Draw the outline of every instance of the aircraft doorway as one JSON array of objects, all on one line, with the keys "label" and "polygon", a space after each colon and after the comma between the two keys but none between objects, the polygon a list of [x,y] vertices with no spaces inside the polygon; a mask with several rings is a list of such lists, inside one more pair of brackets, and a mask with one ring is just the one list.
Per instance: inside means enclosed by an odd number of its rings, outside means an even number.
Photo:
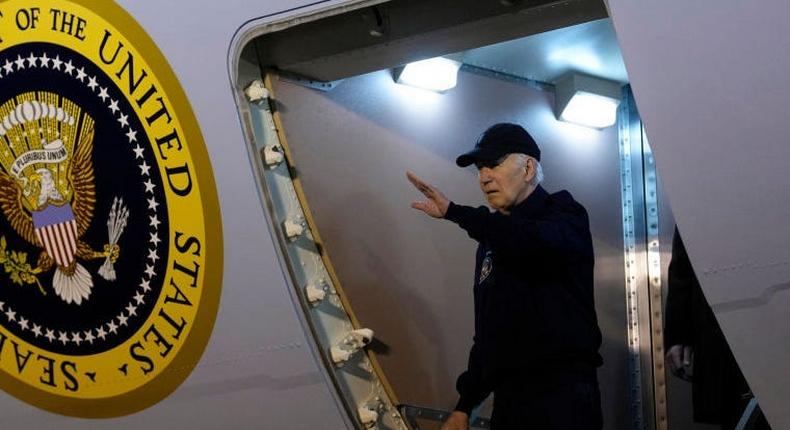
[{"label": "aircraft doorway", "polygon": [[[452,200],[471,205],[483,204],[474,169],[458,169],[454,157],[468,150],[486,126],[502,121],[519,122],[534,135],[542,149],[547,191],[569,190],[589,211],[596,257],[596,307],[603,338],[604,366],[598,370],[606,429],[656,428],[697,429],[691,422],[687,386],[672,383],[667,404],[660,343],[662,282],[669,257],[673,219],[654,170],[645,169],[650,147],[625,138],[639,122],[632,98],[623,91],[620,123],[597,130],[556,120],[554,82],[568,72],[607,73],[606,79],[621,85],[628,84],[613,31],[601,3],[589,1],[525,6],[507,2],[494,6],[451,7],[445,2],[362,2],[339,15],[328,15],[252,39],[239,62],[238,90],[248,90],[240,104],[273,230],[280,239],[282,263],[292,277],[294,298],[305,311],[307,325],[319,343],[316,349],[338,387],[340,403],[363,425],[375,412],[375,422],[386,428],[398,428],[408,409],[396,420],[391,413],[396,403],[423,407],[420,428],[439,428],[429,420],[452,408],[456,399],[455,378],[465,367],[473,329],[471,288],[474,265],[474,243],[454,226],[420,217],[408,206],[415,196],[403,173],[411,169],[442,188]],[[439,94],[395,83],[392,68],[417,60],[442,55],[462,63],[456,87]],[[353,329],[371,328],[376,336],[369,344]],[[357,353],[358,347],[367,345],[369,358]],[[263,77],[264,86],[247,85]],[[490,414],[490,406],[482,407],[481,416]],[[398,19],[412,13],[407,25]]]}]

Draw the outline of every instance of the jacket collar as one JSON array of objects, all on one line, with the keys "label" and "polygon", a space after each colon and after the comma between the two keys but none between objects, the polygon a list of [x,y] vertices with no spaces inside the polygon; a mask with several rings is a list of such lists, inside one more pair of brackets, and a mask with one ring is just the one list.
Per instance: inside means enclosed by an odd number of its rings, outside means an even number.
[{"label": "jacket collar", "polygon": [[510,214],[529,214],[544,206],[549,196],[548,192],[539,185],[533,191],[525,200],[513,207]]}]

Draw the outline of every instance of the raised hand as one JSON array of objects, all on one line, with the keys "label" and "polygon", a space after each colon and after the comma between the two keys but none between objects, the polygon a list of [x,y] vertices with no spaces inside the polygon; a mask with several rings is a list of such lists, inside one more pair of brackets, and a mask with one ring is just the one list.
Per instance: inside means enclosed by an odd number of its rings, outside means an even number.
[{"label": "raised hand", "polygon": [[445,215],[449,206],[450,200],[445,197],[442,192],[432,185],[424,182],[411,171],[407,171],[406,174],[408,180],[428,199],[423,201],[416,201],[412,202],[411,207],[421,211],[434,218],[443,218]]}]

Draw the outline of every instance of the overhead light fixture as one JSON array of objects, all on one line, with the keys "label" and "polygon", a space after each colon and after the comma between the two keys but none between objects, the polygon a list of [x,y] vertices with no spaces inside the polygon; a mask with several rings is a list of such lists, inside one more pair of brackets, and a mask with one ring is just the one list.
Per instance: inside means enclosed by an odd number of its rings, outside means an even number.
[{"label": "overhead light fixture", "polygon": [[616,121],[617,108],[620,102],[621,92],[619,83],[576,73],[570,73],[559,79],[555,85],[556,107],[556,116],[560,120],[594,128],[602,129],[613,125]]},{"label": "overhead light fixture", "polygon": [[457,74],[461,64],[460,62],[441,57],[434,58],[410,63],[403,67],[395,70],[395,81],[398,83],[430,90],[440,92],[446,91],[456,86],[457,80]]}]

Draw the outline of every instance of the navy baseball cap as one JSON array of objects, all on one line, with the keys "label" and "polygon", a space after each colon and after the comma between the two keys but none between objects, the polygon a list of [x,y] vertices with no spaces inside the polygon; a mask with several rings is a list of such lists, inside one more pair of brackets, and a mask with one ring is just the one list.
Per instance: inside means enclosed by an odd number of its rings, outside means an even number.
[{"label": "navy baseball cap", "polygon": [[456,164],[460,167],[465,167],[480,162],[487,163],[496,162],[508,154],[515,153],[522,153],[531,156],[540,162],[540,149],[530,134],[520,125],[509,123],[499,123],[492,126],[485,131],[479,139],[472,150],[459,156],[456,160]]}]

